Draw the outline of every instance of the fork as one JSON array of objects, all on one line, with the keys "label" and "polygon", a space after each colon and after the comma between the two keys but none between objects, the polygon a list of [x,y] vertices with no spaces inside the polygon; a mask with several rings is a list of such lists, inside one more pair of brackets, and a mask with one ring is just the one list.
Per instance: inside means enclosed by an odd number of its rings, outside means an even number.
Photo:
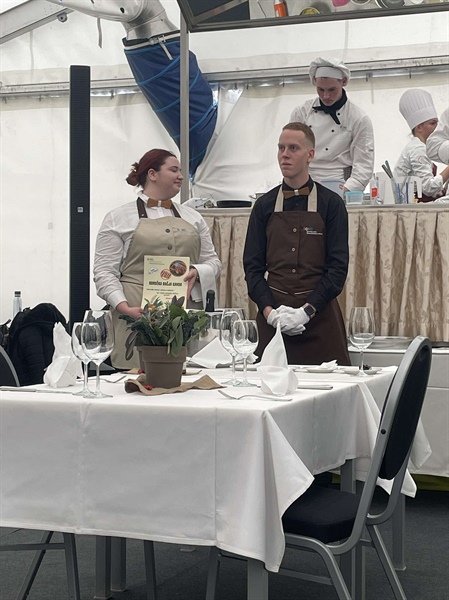
[{"label": "fork", "polygon": [[123,380],[127,375],[123,375],[117,379],[113,380],[102,377],[102,380],[109,383],[117,383]]},{"label": "fork", "polygon": [[284,398],[274,397],[276,396],[270,397],[252,394],[246,394],[236,397],[229,394],[218,388],[218,392],[225,397],[229,399],[235,400],[239,400],[245,398],[255,398],[264,400],[281,401],[290,401],[293,399],[291,398]]}]

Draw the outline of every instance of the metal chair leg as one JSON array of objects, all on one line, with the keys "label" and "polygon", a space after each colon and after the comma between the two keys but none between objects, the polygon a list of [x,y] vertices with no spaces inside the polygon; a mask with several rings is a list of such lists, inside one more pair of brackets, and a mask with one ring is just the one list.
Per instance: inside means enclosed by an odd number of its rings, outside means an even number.
[{"label": "metal chair leg", "polygon": [[[15,600],[25,600],[29,593],[36,576],[46,552],[46,550],[40,550],[35,552],[32,562],[28,570],[19,592]],[[39,543],[44,544],[49,543],[51,539],[54,532],[50,531],[44,531]]]},{"label": "metal chair leg", "polygon": [[262,562],[254,559],[248,558],[247,563],[247,600],[268,600],[268,572]]},{"label": "metal chair leg", "polygon": [[405,535],[405,498],[404,494],[400,494],[394,511],[392,517],[392,561],[395,569],[403,572],[406,568],[405,557],[405,545],[404,541]]},{"label": "metal chair leg", "polygon": [[155,564],[154,544],[152,541],[144,540],[144,560],[145,566],[146,580],[147,600],[157,600],[157,586]]},{"label": "metal chair leg", "polygon": [[63,533],[65,552],[66,566],[69,600],[80,600],[79,574],[78,571],[75,535],[68,533]]},{"label": "metal chair leg", "polygon": [[111,576],[111,537],[96,536],[96,561],[95,584],[95,591],[94,600],[108,600],[111,596],[110,584]]},{"label": "metal chair leg", "polygon": [[116,592],[122,592],[126,590],[126,538],[111,537],[111,591]]},{"label": "metal chair leg", "polygon": [[206,600],[215,600],[217,592],[219,575],[220,563],[220,550],[216,547],[210,547],[209,563],[207,580],[206,595]]},{"label": "metal chair leg", "polygon": [[367,528],[385,573],[395,596],[396,600],[407,600],[404,591],[394,568],[394,566],[390,558],[386,547],[377,527],[378,526],[367,526]]}]

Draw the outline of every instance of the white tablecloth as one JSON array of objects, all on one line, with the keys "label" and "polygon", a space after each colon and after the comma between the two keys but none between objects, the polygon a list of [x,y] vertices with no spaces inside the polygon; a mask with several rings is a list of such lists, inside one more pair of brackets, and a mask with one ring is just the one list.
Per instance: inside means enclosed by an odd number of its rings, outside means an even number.
[{"label": "white tablecloth", "polygon": [[[361,386],[350,376],[327,377],[334,387],[331,391],[295,391],[292,403],[250,399],[226,400],[215,391],[197,391],[153,397],[124,393],[122,383],[101,385],[113,398],[87,399],[61,394],[39,394],[27,392],[0,392],[1,462],[1,526],[29,528],[134,538],[188,544],[211,545],[263,561],[268,570],[277,571],[285,550],[281,518],[285,509],[309,487],[312,475],[343,464],[348,459],[370,456],[375,440],[379,411],[374,400],[385,394],[394,373],[372,376]],[[208,372],[218,381],[229,378],[229,371]],[[412,482],[408,493],[415,494]]]}]

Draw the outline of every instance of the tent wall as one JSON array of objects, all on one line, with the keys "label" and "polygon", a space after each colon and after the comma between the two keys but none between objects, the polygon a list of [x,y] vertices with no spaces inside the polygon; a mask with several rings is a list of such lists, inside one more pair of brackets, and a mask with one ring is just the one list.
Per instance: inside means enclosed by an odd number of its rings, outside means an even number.
[{"label": "tent wall", "polygon": [[[68,169],[68,97],[9,97],[2,101],[1,123],[0,288],[1,294],[0,323],[11,316],[13,291],[21,289],[25,305],[34,305],[42,301],[51,301],[68,315],[68,234],[69,230]],[[306,64],[317,54],[334,54],[350,61],[439,56],[447,51],[448,13],[432,15],[291,26],[257,30],[190,35],[191,47],[198,56],[203,72],[265,68]],[[276,144],[279,131],[296,105],[313,95],[314,90],[308,81],[289,85],[269,87],[251,86],[235,91],[232,84],[220,90],[220,121],[218,133],[196,175],[194,194],[212,193],[216,198],[242,198],[276,184],[281,179],[276,164]],[[106,211],[134,198],[133,191],[124,181],[131,164],[151,147],[166,147],[176,152],[176,147],[141,94],[110,94],[92,97],[91,132],[91,233],[93,254],[96,233]],[[73,12],[66,23],[55,22],[4,44],[1,48],[3,86],[32,83],[67,81],[69,64],[87,64],[91,66],[93,79],[131,77],[121,47],[122,27],[116,23],[103,22],[103,50],[97,46],[96,20]],[[423,87],[433,94],[437,110],[442,111],[448,104],[448,73],[423,73],[405,77],[376,77],[368,80],[354,79],[347,88],[350,97],[372,116],[376,138],[376,169],[386,157],[393,163],[408,138],[407,126],[397,109],[399,97],[410,86]],[[91,301],[93,307],[102,307],[103,301],[97,298],[92,284]],[[176,15],[173,1],[166,3],[170,18],[175,21]]]}]

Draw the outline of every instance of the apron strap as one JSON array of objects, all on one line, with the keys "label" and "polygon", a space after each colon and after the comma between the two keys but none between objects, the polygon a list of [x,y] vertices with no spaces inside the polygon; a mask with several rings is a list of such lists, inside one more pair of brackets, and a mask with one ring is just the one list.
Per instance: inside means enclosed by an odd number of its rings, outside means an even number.
[{"label": "apron strap", "polygon": [[[308,197],[308,212],[317,212],[317,191],[315,183]],[[282,212],[283,210],[284,194],[283,196],[282,185],[278,192],[275,205],[274,212]]]},{"label": "apron strap", "polygon": [[[136,202],[139,219],[142,218],[148,218],[147,212],[146,211],[146,206],[143,200],[139,197],[138,197]],[[181,218],[181,216],[176,208],[174,202],[172,205],[172,210],[174,214],[175,217],[180,218]]]}]

